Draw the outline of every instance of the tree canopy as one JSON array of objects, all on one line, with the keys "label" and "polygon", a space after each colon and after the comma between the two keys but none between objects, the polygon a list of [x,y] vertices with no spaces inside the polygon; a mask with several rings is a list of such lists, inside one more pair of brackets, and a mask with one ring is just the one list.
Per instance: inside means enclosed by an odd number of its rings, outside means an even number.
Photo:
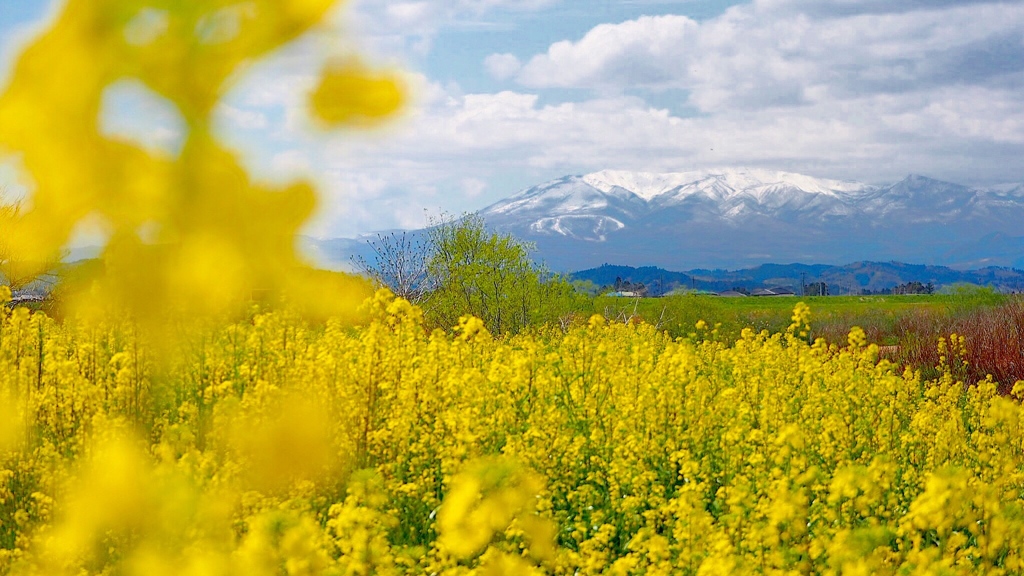
[{"label": "tree canopy", "polygon": [[508,234],[489,230],[480,216],[473,214],[457,218],[445,217],[432,223],[422,238],[417,240],[404,233],[381,234],[369,242],[374,253],[370,259],[356,258],[356,264],[363,274],[402,297],[421,304],[428,319],[436,327],[449,328],[458,324],[460,317],[470,315],[480,318],[488,330],[495,334],[515,334],[529,326],[557,320],[578,309],[584,296],[577,293],[568,281],[530,260],[532,246]]}]

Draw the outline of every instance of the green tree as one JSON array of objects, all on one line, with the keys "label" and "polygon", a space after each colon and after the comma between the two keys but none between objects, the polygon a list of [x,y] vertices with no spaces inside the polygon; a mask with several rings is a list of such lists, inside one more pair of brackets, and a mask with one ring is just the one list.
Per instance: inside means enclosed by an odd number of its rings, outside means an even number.
[{"label": "green tree", "polygon": [[561,320],[582,308],[586,297],[577,293],[568,281],[533,263],[529,257],[532,246],[510,235],[488,231],[483,220],[479,215],[467,215],[457,219],[443,219],[429,229],[427,242],[429,255],[427,269],[432,289],[424,301],[424,308],[428,318],[441,327],[451,327],[457,323],[460,316],[471,314],[480,318],[493,334],[512,334],[534,325]]},{"label": "green tree", "polygon": [[815,283],[808,284],[804,286],[804,295],[809,296],[830,296],[829,286],[824,282],[813,282]]}]

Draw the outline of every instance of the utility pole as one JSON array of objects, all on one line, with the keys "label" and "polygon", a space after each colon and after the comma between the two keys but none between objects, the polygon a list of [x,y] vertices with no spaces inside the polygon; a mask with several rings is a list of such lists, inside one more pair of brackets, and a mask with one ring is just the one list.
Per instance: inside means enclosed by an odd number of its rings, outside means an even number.
[{"label": "utility pole", "polygon": [[806,296],[806,274],[805,272],[801,272],[801,296]]}]

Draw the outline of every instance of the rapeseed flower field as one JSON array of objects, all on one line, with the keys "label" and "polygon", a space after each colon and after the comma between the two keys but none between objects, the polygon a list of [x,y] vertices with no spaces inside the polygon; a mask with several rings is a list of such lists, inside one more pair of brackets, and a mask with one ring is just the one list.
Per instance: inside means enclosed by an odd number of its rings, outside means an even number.
[{"label": "rapeseed flower field", "polygon": [[131,324],[60,323],[22,308],[0,313],[0,572],[7,574],[739,574],[1011,574],[1021,572],[1024,543],[1024,414],[1018,398],[998,395],[993,381],[969,385],[954,379],[959,339],[945,341],[943,377],[929,382],[880,358],[856,328],[843,348],[807,341],[807,307],[797,304],[790,330],[777,334],[746,332],[733,346],[715,342],[712,326],[695,327],[692,337],[672,339],[648,325],[609,323],[599,316],[567,330],[545,328],[498,340],[470,316],[451,331],[425,330],[421,310],[383,290],[366,302],[362,325],[311,324],[290,311],[254,312],[236,321],[183,323],[174,353],[159,359]]},{"label": "rapeseed flower field", "polygon": [[[422,310],[384,290],[371,294],[358,281],[309,270],[294,253],[294,233],[314,208],[313,186],[301,181],[275,188],[253,182],[234,154],[217,141],[213,112],[242,67],[319,25],[335,0],[168,1],[68,0],[50,29],[24,51],[0,100],[0,146],[16,152],[33,185],[30,209],[0,229],[7,264],[17,263],[28,277],[46,268],[84,219],[100,218],[110,231],[100,267],[66,288],[62,320],[10,305],[11,291],[0,287],[0,575],[61,575],[652,574],[1021,574],[1024,545],[1024,382],[1001,396],[994,381],[963,382],[965,341],[954,334],[938,343],[938,379],[884,361],[859,328],[842,347],[809,338],[810,309],[798,303],[788,329],[773,333],[748,329],[726,343],[710,317],[676,339],[642,322],[616,323],[599,316],[495,338],[478,318],[464,315],[455,326],[428,330]],[[310,97],[310,113],[327,125],[374,125],[400,106],[405,94],[397,81],[352,57],[330,63]],[[177,153],[154,152],[100,132],[97,120],[106,87],[127,77],[137,80],[175,107],[188,131]],[[268,296],[263,308],[242,306],[255,291]]]}]

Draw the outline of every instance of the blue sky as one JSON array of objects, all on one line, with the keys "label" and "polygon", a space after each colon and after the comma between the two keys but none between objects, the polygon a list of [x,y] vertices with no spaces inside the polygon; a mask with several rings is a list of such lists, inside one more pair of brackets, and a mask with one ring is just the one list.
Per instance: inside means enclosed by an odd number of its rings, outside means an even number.
[{"label": "blue sky", "polygon": [[[761,167],[877,183],[898,180],[910,172],[980,186],[1024,180],[1024,3],[957,0],[757,0],[753,2],[636,0],[352,0],[333,16],[329,27],[289,47],[246,72],[218,111],[222,133],[260,178],[279,180],[302,176],[315,180],[323,195],[321,212],[306,231],[317,236],[348,236],[380,229],[423,226],[426,213],[474,211],[528,186],[566,175],[609,169],[677,171],[728,166]],[[357,50],[375,64],[400,69],[415,98],[402,117],[376,132],[318,133],[305,118],[304,97],[325,57]],[[109,90],[103,122],[108,133],[140,140],[144,145],[173,150],[181,138],[174,111],[138,85],[126,82]],[[43,0],[0,0],[0,77],[4,77],[18,47],[40,24],[50,5]],[[0,167],[0,182],[13,179],[11,167]]]}]

